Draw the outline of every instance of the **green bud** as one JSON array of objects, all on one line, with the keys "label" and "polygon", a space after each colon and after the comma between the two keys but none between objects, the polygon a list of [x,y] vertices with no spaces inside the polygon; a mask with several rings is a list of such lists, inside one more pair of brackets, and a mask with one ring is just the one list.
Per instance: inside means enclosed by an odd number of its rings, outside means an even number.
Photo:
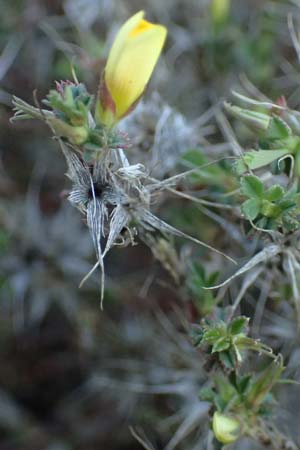
[{"label": "green bud", "polygon": [[227,21],[229,15],[231,3],[231,0],[211,0],[211,4],[210,6],[211,10],[211,14],[212,20],[215,25],[219,25],[222,24]]},{"label": "green bud", "polygon": [[47,118],[47,122],[57,135],[62,137],[67,138],[70,143],[76,145],[81,145],[83,144],[88,140],[89,132],[87,128],[83,126],[72,126],[61,120],[56,117],[52,116]]},{"label": "green bud", "polygon": [[243,122],[250,127],[259,130],[264,131],[268,130],[272,118],[270,115],[260,112],[242,108],[225,102],[224,105],[226,110],[235,117]]},{"label": "green bud", "polygon": [[281,209],[278,205],[274,204],[268,200],[264,199],[265,200],[262,200],[261,208],[261,212],[265,217],[272,218],[276,218],[281,213]]},{"label": "green bud", "polygon": [[217,440],[223,444],[228,444],[232,443],[236,441],[240,435],[240,424],[238,420],[234,418],[224,414],[218,413],[220,412],[215,412],[213,418],[212,426],[214,434]]}]

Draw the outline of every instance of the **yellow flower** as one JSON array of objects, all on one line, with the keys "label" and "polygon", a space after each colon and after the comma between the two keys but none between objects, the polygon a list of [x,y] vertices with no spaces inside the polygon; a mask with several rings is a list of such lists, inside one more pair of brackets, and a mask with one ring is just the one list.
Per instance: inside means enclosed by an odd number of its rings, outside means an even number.
[{"label": "yellow flower", "polygon": [[151,23],[143,19],[145,13],[141,11],[131,17],[128,21],[123,24],[116,37],[111,48],[101,81],[96,109],[96,121],[110,127],[114,125],[133,108],[143,93],[149,80],[160,55],[167,33],[165,26]]},{"label": "yellow flower", "polygon": [[240,425],[239,421],[227,415],[222,414],[216,411],[213,416],[213,421],[212,425],[214,434],[218,441],[224,444],[228,444],[232,443],[238,439],[240,432]]}]

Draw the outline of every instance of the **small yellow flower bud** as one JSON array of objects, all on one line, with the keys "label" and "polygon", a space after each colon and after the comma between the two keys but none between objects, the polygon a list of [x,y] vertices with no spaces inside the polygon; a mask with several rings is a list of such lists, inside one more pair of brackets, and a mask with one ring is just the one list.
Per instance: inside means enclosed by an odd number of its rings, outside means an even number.
[{"label": "small yellow flower bud", "polygon": [[239,436],[240,432],[240,425],[239,421],[227,415],[219,413],[220,412],[215,412],[213,418],[212,428],[215,436],[218,441],[224,444],[229,444],[237,440]]},{"label": "small yellow flower bud", "polygon": [[231,2],[231,0],[211,0],[211,16],[214,24],[217,25],[224,23],[228,18],[230,10]]},{"label": "small yellow flower bud", "polygon": [[133,108],[143,93],[149,80],[160,55],[167,33],[165,26],[151,23],[143,19],[144,12],[140,11],[131,17],[128,21],[123,24],[116,37],[111,48],[101,81],[96,108],[96,121],[109,127],[114,125]]}]

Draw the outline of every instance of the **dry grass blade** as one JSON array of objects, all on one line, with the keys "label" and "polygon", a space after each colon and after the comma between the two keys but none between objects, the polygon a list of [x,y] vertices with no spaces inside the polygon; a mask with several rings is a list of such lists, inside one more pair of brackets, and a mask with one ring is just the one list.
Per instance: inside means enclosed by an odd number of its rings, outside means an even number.
[{"label": "dry grass blade", "polygon": [[104,286],[105,278],[103,257],[101,247],[101,239],[103,232],[103,224],[104,208],[103,203],[97,200],[94,195],[94,199],[89,204],[87,210],[87,223],[89,228],[91,232],[92,237],[98,260],[99,265],[101,269],[101,308],[103,307],[104,291]]},{"label": "dry grass blade", "polygon": [[164,233],[169,233],[179,237],[182,237],[210,250],[221,255],[232,262],[232,263],[236,264],[234,259],[215,248],[206,243],[195,238],[175,228],[158,218],[149,211],[141,207],[138,211],[138,215],[141,220],[145,222],[145,224],[150,226]]},{"label": "dry grass blade", "polygon": [[[129,429],[133,437],[143,446],[145,450],[155,450],[155,448],[149,441],[142,430],[136,431],[133,427],[129,427]],[[140,435],[143,434],[143,436]]]},{"label": "dry grass blade", "polygon": [[228,284],[234,279],[250,270],[259,264],[265,262],[269,260],[281,252],[281,246],[273,244],[266,247],[252,258],[233,275],[220,284],[208,287],[202,287],[203,289],[208,290],[217,289],[222,287]]},{"label": "dry grass blade", "polygon": [[129,215],[125,209],[121,205],[117,205],[117,207],[113,210],[112,215],[112,217],[110,223],[110,229],[105,248],[103,253],[103,257],[105,256],[112,247],[122,231],[127,225],[130,219]]},{"label": "dry grass blade", "polygon": [[208,408],[209,408],[208,404],[203,402],[199,402],[192,406],[186,411],[187,415],[185,419],[176,431],[174,435],[169,442],[165,448],[165,450],[172,450],[190,433],[198,426],[200,422],[203,417],[207,417]]}]

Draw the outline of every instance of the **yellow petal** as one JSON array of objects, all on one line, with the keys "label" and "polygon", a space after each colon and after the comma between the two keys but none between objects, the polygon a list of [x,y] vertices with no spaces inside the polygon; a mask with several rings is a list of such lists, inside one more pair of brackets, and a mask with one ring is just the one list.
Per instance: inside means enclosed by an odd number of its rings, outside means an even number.
[{"label": "yellow petal", "polygon": [[[109,55],[104,74],[104,80],[106,88],[110,95],[113,101],[115,109],[113,116],[105,112],[105,103],[101,108],[100,114],[102,121],[106,122],[109,120],[116,122],[130,110],[130,109],[143,93],[153,71],[161,52],[166,37],[167,31],[164,26],[151,23],[143,19],[144,12],[140,11],[129,19],[120,29],[115,39]],[[112,124],[105,123],[110,126]]]},{"label": "yellow petal", "polygon": [[144,11],[140,11],[127,20],[122,26],[118,32],[115,38],[112,46],[110,50],[105,70],[109,72],[113,71],[117,64],[121,54],[124,48],[124,43],[126,39],[132,30],[137,27],[137,26],[142,19],[144,15]]}]

